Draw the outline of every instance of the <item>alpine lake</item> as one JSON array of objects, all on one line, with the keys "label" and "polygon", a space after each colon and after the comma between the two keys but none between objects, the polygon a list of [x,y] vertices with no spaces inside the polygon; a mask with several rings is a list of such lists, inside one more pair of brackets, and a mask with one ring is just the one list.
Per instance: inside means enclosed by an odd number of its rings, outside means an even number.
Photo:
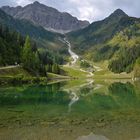
[{"label": "alpine lake", "polygon": [[0,140],[140,140],[140,82],[134,82],[130,80],[92,80],[70,80],[57,82],[53,82],[43,86],[39,85],[6,86],[1,86],[0,89]]}]

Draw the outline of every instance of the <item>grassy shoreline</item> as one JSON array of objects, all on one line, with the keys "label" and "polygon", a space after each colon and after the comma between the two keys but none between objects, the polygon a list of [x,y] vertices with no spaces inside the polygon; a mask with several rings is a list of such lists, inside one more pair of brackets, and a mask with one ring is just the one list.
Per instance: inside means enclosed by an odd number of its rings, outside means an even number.
[{"label": "grassy shoreline", "polygon": [[35,76],[23,69],[23,68],[19,66],[17,67],[11,67],[7,68],[7,66],[4,70],[4,68],[0,69],[0,85],[5,85],[9,84],[13,85],[28,84],[46,84],[50,81],[52,80],[65,79],[70,79],[70,77],[68,76],[59,75],[51,73],[47,73],[47,76],[45,77],[39,76]]},{"label": "grassy shoreline", "polygon": [[20,66],[18,67],[8,68],[4,69],[0,69],[0,85],[10,84],[14,85],[19,84],[46,84],[53,81],[66,80],[75,80],[79,79],[83,80],[88,79],[100,80],[100,79],[104,80],[119,79],[133,79],[133,73],[128,74],[124,73],[119,74],[115,74],[109,71],[104,70],[100,71],[98,71],[94,72],[93,76],[87,76],[88,74],[88,72],[86,72],[80,71],[80,70],[73,67],[71,67],[61,66],[61,68],[64,72],[65,73],[64,75],[60,75],[51,73],[47,73],[47,76],[45,77],[38,76],[34,76],[29,73],[21,67]]}]

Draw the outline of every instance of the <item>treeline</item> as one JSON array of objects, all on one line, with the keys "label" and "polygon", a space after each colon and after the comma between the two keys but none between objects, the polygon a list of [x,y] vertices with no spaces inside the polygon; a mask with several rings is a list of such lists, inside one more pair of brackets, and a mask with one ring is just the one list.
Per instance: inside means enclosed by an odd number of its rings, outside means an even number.
[{"label": "treeline", "polygon": [[[29,36],[25,37],[21,36],[20,33],[15,32],[10,30],[6,27],[4,26],[0,26],[0,66],[17,65],[17,64],[21,65],[25,69],[31,73],[37,76],[38,75],[43,75],[43,76],[47,74],[47,72],[52,72],[58,74],[60,73],[60,69],[58,64],[64,63],[63,62],[63,58],[62,58],[58,55],[48,51],[49,50],[42,51],[44,52],[38,51],[37,47],[38,48],[40,47],[34,42],[36,41],[31,40]],[[47,67],[49,66],[50,68],[48,69]]]},{"label": "treeline", "polygon": [[38,75],[42,75],[42,76],[46,75],[45,67],[41,60],[39,58],[39,53],[37,49],[38,48],[33,48],[32,44],[31,43],[29,35],[28,37],[27,35],[24,46],[22,50],[21,60],[23,68],[35,75],[37,76]]},{"label": "treeline", "polygon": [[[58,64],[56,64],[57,60],[55,56],[54,57],[49,54],[45,53],[46,54],[45,57],[46,58],[44,61],[44,58],[41,53],[37,50],[37,48],[31,46],[31,44],[29,36],[27,36],[26,39],[25,44],[23,48],[22,57],[22,64],[25,69],[37,75],[38,74],[48,75],[47,74],[47,72],[55,73],[56,74],[60,74],[60,68]],[[34,46],[36,46],[35,44]]]},{"label": "treeline", "polygon": [[12,65],[19,64],[21,61],[21,54],[23,46],[25,41],[24,37],[22,37],[19,33],[15,32],[11,32],[7,27],[0,25],[0,66]]},{"label": "treeline", "polygon": [[108,66],[110,70],[116,73],[127,72],[127,73],[131,72],[134,68],[136,61],[140,55],[140,24],[135,24],[131,26],[130,27],[125,29],[124,31],[119,33],[119,34],[114,37],[110,44],[119,46],[120,49],[119,50],[115,55],[115,56],[110,62],[109,66]]},{"label": "treeline", "polygon": [[116,51],[117,52],[119,50],[119,46],[117,46],[117,45],[113,47],[108,44],[106,45],[105,43],[104,45],[98,46],[96,50],[95,51],[94,55],[92,55],[91,59],[92,59],[96,62],[103,61],[104,60],[108,60],[112,58]]},{"label": "treeline", "polygon": [[132,71],[134,67],[136,60],[140,55],[140,46],[135,46],[131,48],[129,48],[125,47],[120,50],[119,52],[119,56],[118,58],[111,61],[108,67],[109,67],[110,70],[116,73],[126,72],[128,73]]}]

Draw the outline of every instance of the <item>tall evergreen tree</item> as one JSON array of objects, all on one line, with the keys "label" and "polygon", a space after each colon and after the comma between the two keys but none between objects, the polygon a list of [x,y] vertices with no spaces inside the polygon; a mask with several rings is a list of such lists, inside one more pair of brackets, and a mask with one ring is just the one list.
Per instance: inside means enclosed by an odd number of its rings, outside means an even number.
[{"label": "tall evergreen tree", "polygon": [[34,58],[31,46],[30,37],[28,36],[27,35],[26,40],[24,46],[22,55],[22,59],[23,67],[26,69],[30,70],[34,67],[32,67],[33,60],[34,62],[33,58]]},{"label": "tall evergreen tree", "polygon": [[23,50],[22,56],[22,60],[23,68],[24,68],[32,73],[36,75],[40,75],[44,76],[46,74],[44,65],[42,63],[40,60],[38,51],[33,49],[31,43],[29,35],[28,37],[27,35]]}]

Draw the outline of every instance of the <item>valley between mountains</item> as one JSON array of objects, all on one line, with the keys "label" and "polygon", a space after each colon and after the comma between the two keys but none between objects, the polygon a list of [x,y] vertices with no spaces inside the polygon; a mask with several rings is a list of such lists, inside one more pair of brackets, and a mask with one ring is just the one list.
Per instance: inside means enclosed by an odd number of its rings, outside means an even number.
[{"label": "valley between mountains", "polygon": [[[129,0],[107,0],[87,0],[83,1],[79,0],[41,0],[37,1],[31,0],[16,0],[4,1],[0,2],[0,36],[0,140],[140,140],[140,17],[133,17],[127,14],[136,15],[140,15],[137,7],[140,3],[138,0],[133,1]],[[48,1],[57,6],[63,7],[68,11],[68,6],[77,15],[82,14],[76,17],[67,12],[45,5]],[[106,17],[102,16],[99,21],[95,21],[94,15],[109,11]],[[89,16],[90,22],[86,20],[81,20],[83,16]],[[95,5],[97,6],[99,3],[101,7],[96,11]],[[116,9],[118,5],[114,7],[117,3],[123,9]],[[132,8],[137,14],[132,13]],[[93,15],[93,22],[90,20]],[[103,8],[105,3],[106,9]],[[8,4],[3,6],[6,2]]]},{"label": "valley between mountains", "polygon": [[56,9],[49,7],[38,2],[35,2],[23,7],[13,7],[5,6],[0,8],[0,30],[1,34],[0,59],[0,76],[2,80],[4,78],[8,81],[14,79],[20,80],[24,82],[32,81],[35,82],[37,77],[41,81],[47,81],[51,79],[87,78],[102,79],[132,79],[138,80],[140,75],[139,71],[140,59],[140,18],[130,17],[120,9],[118,9],[112,13],[106,18],[100,21],[97,21],[90,24],[88,21],[81,21],[67,13],[60,12]]}]

